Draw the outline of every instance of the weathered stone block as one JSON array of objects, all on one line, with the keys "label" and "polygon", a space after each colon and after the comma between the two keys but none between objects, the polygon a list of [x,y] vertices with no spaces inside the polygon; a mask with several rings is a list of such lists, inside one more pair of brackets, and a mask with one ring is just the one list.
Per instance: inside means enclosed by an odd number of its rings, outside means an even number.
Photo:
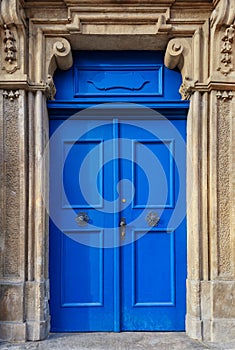
[{"label": "weathered stone block", "polygon": [[211,317],[212,302],[211,301],[211,282],[209,281],[202,281],[201,284],[201,309],[202,319],[205,320],[210,319]]},{"label": "weathered stone block", "polygon": [[188,314],[187,313],[186,320],[186,329],[188,336],[194,339],[202,340],[202,321],[197,318],[192,317]]},{"label": "weathered stone block", "polygon": [[218,318],[229,319],[227,318],[235,319],[235,282],[233,281],[218,281],[212,283],[213,295],[213,316],[214,318]]},{"label": "weathered stone block", "polygon": [[18,342],[27,340],[26,339],[26,324],[24,323],[12,323],[14,322],[8,323],[4,323],[0,322],[0,339],[4,341]]},{"label": "weathered stone block", "polygon": [[192,317],[200,317],[200,306],[199,302],[200,298],[200,281],[196,281],[188,279],[187,282],[187,306],[188,314]]},{"label": "weathered stone block", "polygon": [[223,319],[212,320],[212,330],[211,339],[209,339],[213,342],[221,342],[219,343],[231,341],[235,339],[235,319],[231,319],[227,320]]},{"label": "weathered stone block", "polygon": [[50,317],[47,317],[49,318],[45,321],[40,322],[27,322],[27,340],[34,341],[39,339],[41,340],[46,339],[49,333],[50,329]]},{"label": "weathered stone block", "polygon": [[23,304],[24,293],[23,292],[23,286],[21,285],[9,285],[7,284],[3,285],[3,283],[0,287],[0,321],[16,321],[20,322],[21,321],[23,322],[24,317]]}]

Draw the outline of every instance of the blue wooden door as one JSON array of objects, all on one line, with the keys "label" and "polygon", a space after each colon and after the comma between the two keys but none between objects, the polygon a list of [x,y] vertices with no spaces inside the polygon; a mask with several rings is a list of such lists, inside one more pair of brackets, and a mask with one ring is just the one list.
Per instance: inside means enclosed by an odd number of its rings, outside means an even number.
[{"label": "blue wooden door", "polygon": [[51,121],[51,161],[50,185],[51,189],[50,204],[50,262],[52,331],[87,331],[184,330],[185,304],[186,256],[185,195],[185,120],[178,118],[172,119],[134,118],[121,118],[114,112],[106,119],[92,117],[88,118],[76,118],[65,121],[55,119]]}]

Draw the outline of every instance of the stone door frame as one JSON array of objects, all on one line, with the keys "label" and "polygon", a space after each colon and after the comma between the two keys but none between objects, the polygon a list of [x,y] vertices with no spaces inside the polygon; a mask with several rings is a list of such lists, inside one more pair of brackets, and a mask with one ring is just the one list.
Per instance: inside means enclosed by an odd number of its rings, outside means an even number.
[{"label": "stone door frame", "polygon": [[84,0],[77,7],[76,0],[48,1],[46,10],[33,1],[1,0],[1,42],[0,65],[1,69],[0,94],[1,203],[0,316],[0,337],[5,340],[42,340],[48,335],[50,324],[48,304],[49,294],[48,265],[48,219],[43,200],[48,197],[48,165],[40,162],[48,139],[48,118],[46,101],[54,97],[56,89],[53,82],[53,74],[57,67],[66,70],[73,64],[71,50],[88,49],[122,49],[165,50],[165,65],[169,68],[179,67],[183,81],[180,90],[183,99],[190,99],[187,129],[188,164],[193,164],[187,170],[188,201],[187,205],[188,259],[186,331],[191,338],[213,341],[227,341],[235,338],[235,305],[234,300],[235,278],[235,239],[234,235],[235,199],[235,143],[234,106],[235,74],[234,33],[235,5],[230,0],[195,1],[192,10],[192,1],[168,0],[145,2],[140,6],[132,0],[127,0],[125,5],[117,5],[115,1]]}]

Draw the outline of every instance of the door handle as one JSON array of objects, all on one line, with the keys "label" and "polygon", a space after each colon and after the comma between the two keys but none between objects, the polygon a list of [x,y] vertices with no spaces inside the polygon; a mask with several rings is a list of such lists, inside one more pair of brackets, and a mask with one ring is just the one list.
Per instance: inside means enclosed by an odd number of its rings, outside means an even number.
[{"label": "door handle", "polygon": [[154,227],[158,226],[160,219],[160,218],[157,212],[149,212],[146,218],[146,220],[148,224],[148,226],[153,227]]},{"label": "door handle", "polygon": [[122,218],[121,219],[119,226],[120,224],[120,232],[121,240],[125,240],[126,234],[126,220],[124,217]]},{"label": "door handle", "polygon": [[76,217],[76,219],[75,219],[78,225],[81,226],[86,226],[89,222],[90,219],[87,213],[83,212],[79,212]]}]

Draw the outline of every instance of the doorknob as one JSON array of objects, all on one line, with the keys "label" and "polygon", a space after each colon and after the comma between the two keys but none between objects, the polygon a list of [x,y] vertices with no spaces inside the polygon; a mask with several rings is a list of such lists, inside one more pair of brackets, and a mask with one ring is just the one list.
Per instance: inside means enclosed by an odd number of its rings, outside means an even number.
[{"label": "doorknob", "polygon": [[126,232],[126,220],[123,216],[123,218],[121,218],[120,225],[120,235],[122,240],[125,240]]}]

